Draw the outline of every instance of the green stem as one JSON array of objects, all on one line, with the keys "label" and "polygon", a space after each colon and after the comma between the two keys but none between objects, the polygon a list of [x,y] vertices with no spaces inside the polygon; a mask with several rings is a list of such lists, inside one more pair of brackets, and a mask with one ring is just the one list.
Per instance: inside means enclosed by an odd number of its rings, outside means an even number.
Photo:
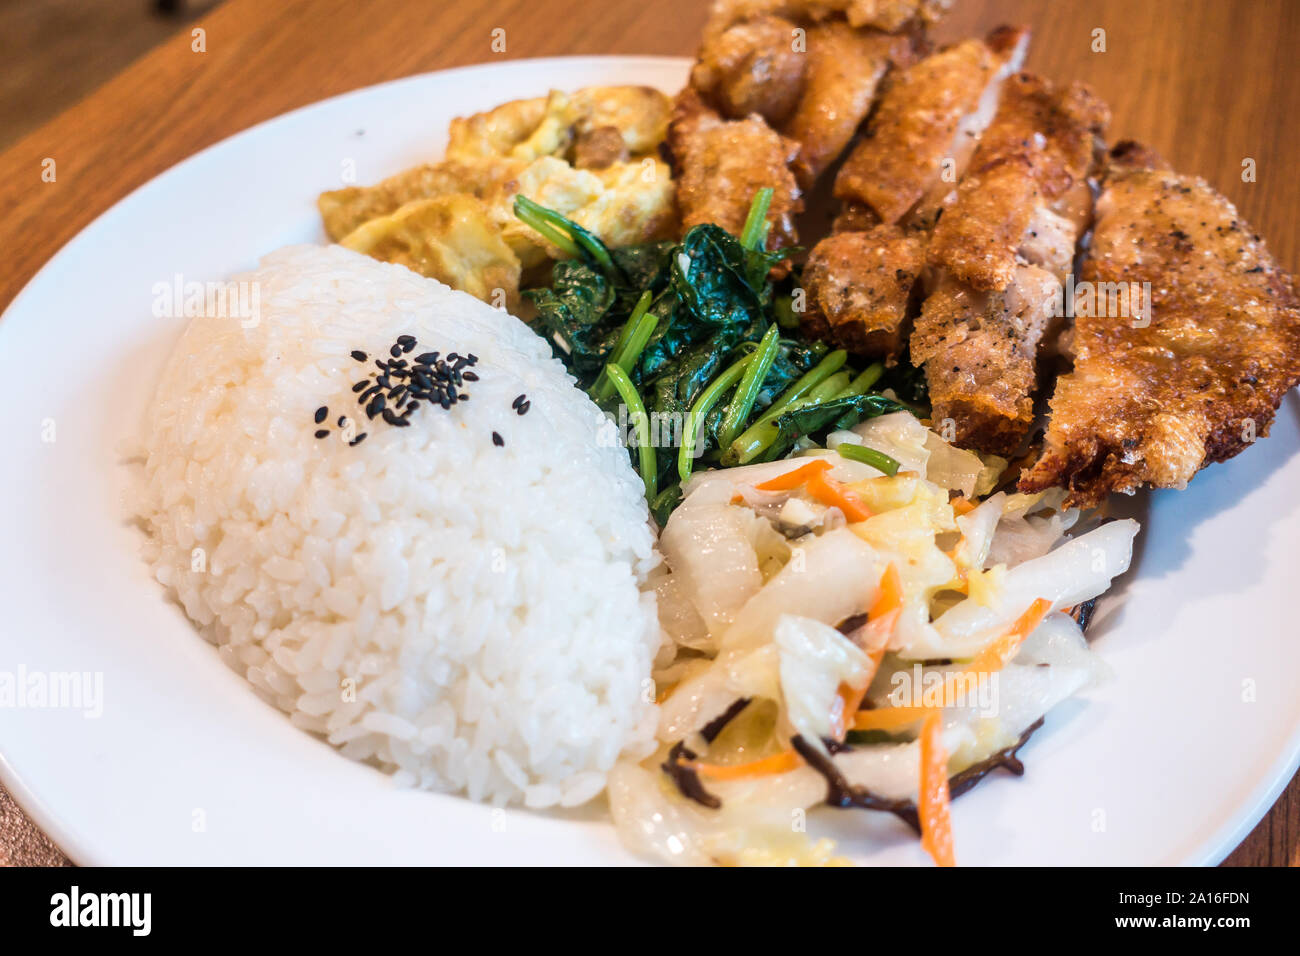
[{"label": "green stem", "polygon": [[620,367],[611,363],[606,365],[605,371],[616,389],[636,428],[638,446],[639,468],[645,489],[647,501],[652,503],[657,495],[657,460],[655,450],[651,443],[649,421],[644,404],[629,377]]},{"label": "green stem", "polygon": [[[647,289],[641,296],[624,326],[610,356],[610,361],[630,375],[633,367],[657,325],[658,317],[647,315],[653,296]],[[596,402],[601,403],[613,395],[614,387],[603,369],[589,392]]]},{"label": "green stem", "polygon": [[518,218],[573,258],[581,258],[584,252],[599,265],[607,276],[617,271],[608,249],[597,237],[560,214],[537,203],[521,194],[515,196],[513,211]]},{"label": "green stem", "polygon": [[782,414],[837,372],[847,361],[847,353],[843,350],[836,350],[829,353],[815,366],[802,376],[769,406],[760,418],[729,445],[724,454],[723,465],[747,464],[755,459],[775,441],[780,431],[772,423]]},{"label": "green stem", "polygon": [[719,399],[731,388],[735,386],[756,354],[752,353],[744,356],[723,372],[706,388],[689,411],[685,424],[678,456],[678,472],[683,484],[689,479],[692,471],[695,448],[699,440],[699,433],[707,416]]},{"label": "green stem", "polygon": [[776,358],[779,345],[779,327],[775,323],[768,328],[750,362],[723,419],[719,432],[719,447],[726,449],[738,437],[750,415],[759,392]]},{"label": "green stem", "polygon": [[740,238],[742,245],[746,248],[752,250],[760,249],[766,238],[768,228],[768,224],[766,219],[773,195],[773,189],[769,187],[760,190],[756,193],[748,213]]},{"label": "green stem", "polygon": [[835,398],[844,398],[859,395],[866,394],[881,376],[884,370],[883,364],[876,362],[864,369],[849,385],[849,386]]},{"label": "green stem", "polygon": [[900,464],[897,460],[879,451],[849,442],[842,442],[837,447],[838,454],[844,458],[866,464],[882,472],[891,477],[897,474]]}]

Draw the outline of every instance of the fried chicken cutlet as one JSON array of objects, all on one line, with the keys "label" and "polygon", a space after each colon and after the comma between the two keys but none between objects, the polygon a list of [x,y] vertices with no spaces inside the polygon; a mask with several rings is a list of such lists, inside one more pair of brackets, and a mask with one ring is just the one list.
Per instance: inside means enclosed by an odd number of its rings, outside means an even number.
[{"label": "fried chicken cutlet", "polygon": [[1131,493],[1140,486],[1183,487],[1203,466],[1233,457],[1266,432],[1285,393],[1300,381],[1300,304],[1294,284],[1230,202],[1201,179],[1173,172],[1151,152],[1129,142],[1113,149],[1075,307],[1074,370],[1057,380],[1043,454],[1018,483],[1026,493],[1061,485],[1073,506],[1096,506],[1112,491]]}]

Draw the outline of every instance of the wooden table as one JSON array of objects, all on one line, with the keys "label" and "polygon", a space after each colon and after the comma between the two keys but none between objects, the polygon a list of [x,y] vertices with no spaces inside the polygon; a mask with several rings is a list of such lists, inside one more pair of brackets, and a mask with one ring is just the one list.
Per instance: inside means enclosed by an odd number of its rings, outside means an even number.
[{"label": "wooden table", "polygon": [[[188,31],[162,45],[76,106],[0,154],[0,245],[9,264],[0,278],[0,309],[63,244],[119,198],[195,151],[281,112],[345,91],[413,73],[490,60],[564,54],[692,54],[705,16],[705,4],[686,0],[486,0],[479,2],[316,0],[230,0],[197,24],[204,32],[202,53]],[[1027,66],[1052,77],[1084,79],[1109,101],[1114,111],[1113,136],[1140,138],[1172,159],[1181,170],[1206,176],[1234,201],[1293,273],[1300,264],[1300,168],[1300,129],[1292,113],[1300,104],[1300,4],[1290,0],[957,0],[958,9],[937,32],[942,40],[984,31],[1000,22],[1029,23],[1036,35]],[[1300,865],[1300,783],[1294,781],[1270,813],[1227,861],[1232,865]],[[0,793],[0,862],[58,862],[62,858]],[[58,165],[55,183],[42,181],[42,162],[51,157]],[[1243,182],[1242,163],[1253,158],[1256,182]],[[505,52],[492,49],[496,29],[504,30]],[[1099,30],[1105,31],[1105,52],[1094,52]]]}]

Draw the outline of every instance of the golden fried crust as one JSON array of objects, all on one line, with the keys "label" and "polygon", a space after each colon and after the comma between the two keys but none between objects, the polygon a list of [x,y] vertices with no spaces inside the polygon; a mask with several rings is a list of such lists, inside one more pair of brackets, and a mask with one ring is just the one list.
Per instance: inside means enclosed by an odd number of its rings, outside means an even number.
[{"label": "golden fried crust", "polygon": [[868,27],[893,32],[909,27],[925,27],[941,19],[952,5],[952,0],[714,0],[704,31],[706,42],[735,24],[761,14],[770,14],[807,24],[842,18],[855,28]]},{"label": "golden fried crust", "polygon": [[[1074,372],[1058,379],[1043,455],[1018,484],[1024,492],[1064,486],[1074,506],[1097,506],[1111,490],[1129,492],[1141,486],[1182,487],[1202,466],[1237,455],[1257,436],[1265,434],[1286,391],[1300,381],[1300,303],[1293,282],[1227,200],[1200,179],[1167,171],[1147,149],[1124,143],[1115,150],[1099,204],[1092,245],[1081,275],[1102,307],[1089,310],[1086,298],[1075,303]],[[1110,293],[1140,289],[1119,283],[1150,283],[1150,310],[1135,318],[1130,296]]]},{"label": "golden fried crust", "polygon": [[868,232],[843,232],[823,239],[813,248],[802,275],[807,305],[801,320],[805,333],[828,340],[857,354],[894,358],[902,351],[908,307],[914,285],[924,263],[924,240],[895,226],[879,226]]},{"label": "golden fried crust", "polygon": [[852,29],[845,22],[835,21],[809,29],[806,37],[808,62],[803,91],[794,114],[780,131],[801,144],[801,152],[796,169],[803,187],[808,188],[845,148],[870,109],[880,82],[892,65],[907,66],[915,59],[912,37]]},{"label": "golden fried crust", "polygon": [[702,103],[697,92],[688,87],[679,95],[667,138],[676,170],[677,199],[683,231],[700,223],[714,223],[733,233],[741,232],[755,193],[770,186],[774,191],[767,218],[769,223],[768,248],[777,249],[797,244],[794,217],[803,207],[801,193],[790,167],[798,153],[798,144],[777,134],[757,115],[741,120],[725,120]]},{"label": "golden fried crust", "polygon": [[794,110],[802,93],[805,71],[809,58],[804,52],[795,50],[794,40],[797,28],[793,22],[774,16],[763,15],[733,25],[703,43],[691,75],[691,85],[700,92],[705,101],[728,118],[741,119],[753,113],[759,114],[772,125],[779,126]]},{"label": "golden fried crust", "polygon": [[1057,281],[1052,274],[1036,266],[1019,266],[1005,292],[981,293],[950,277],[943,280],[925,302],[910,339],[910,360],[925,367],[934,423],[954,432],[954,444],[1003,455],[1014,453],[1033,422],[1033,394],[1037,385],[1037,348],[1053,318]]},{"label": "golden fried crust", "polygon": [[1017,265],[1017,251],[1040,200],[1040,193],[1026,161],[1007,160],[968,174],[961,184],[956,203],[945,212],[933,230],[933,241],[928,252],[929,263],[947,270],[976,289],[991,291],[1005,288],[1011,281]]},{"label": "golden fried crust", "polygon": [[[1049,82],[1023,72],[1009,79],[1003,88],[1001,106],[982,139],[953,204],[936,224],[929,252],[929,264],[946,270],[978,290],[1005,289],[1015,272],[1018,257],[1024,258],[1024,239],[1039,206],[1062,209],[1070,219],[1077,218],[1069,203],[1057,203],[1078,188],[1087,193],[1087,178],[1095,171],[1101,136],[1109,119],[1109,108],[1080,83],[1056,91]],[[1068,261],[1072,254],[1073,235],[1061,255]],[[1075,235],[1084,224],[1075,222]]]},{"label": "golden fried crust", "polygon": [[944,159],[952,159],[962,144],[957,141],[965,123],[978,113],[985,90],[997,80],[1003,67],[1021,57],[1028,32],[1022,29],[1001,28],[984,40],[970,39],[932,55],[898,74],[880,99],[865,138],[852,150],[837,176],[834,189],[836,198],[870,205],[885,223],[899,222],[941,178]]}]

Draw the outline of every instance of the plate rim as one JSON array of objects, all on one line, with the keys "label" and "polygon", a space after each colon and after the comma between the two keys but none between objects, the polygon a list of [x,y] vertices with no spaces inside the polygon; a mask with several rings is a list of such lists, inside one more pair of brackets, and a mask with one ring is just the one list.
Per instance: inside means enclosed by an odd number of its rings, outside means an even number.
[{"label": "plate rim", "polygon": [[[0,314],[0,341],[5,341],[6,318],[26,307],[27,300],[72,251],[86,241],[86,235],[102,220],[137,198],[138,194],[156,188],[173,177],[182,176],[214,152],[231,147],[243,139],[256,137],[263,129],[310,110],[408,84],[426,82],[433,77],[443,78],[487,72],[527,71],[562,65],[616,63],[624,67],[685,68],[692,62],[689,57],[641,54],[585,54],[490,61],[416,73],[351,89],[283,111],[233,133],[190,154],[135,187],[100,212],[57,248],[25,283]],[[1176,865],[1213,866],[1224,860],[1268,813],[1300,768],[1300,725],[1291,728],[1286,744],[1237,807],[1219,826],[1176,861]],[[99,859],[73,827],[59,819],[4,755],[0,752],[0,782],[23,813],[75,864],[95,866],[114,865],[113,861]],[[1296,394],[1288,393],[1284,402],[1297,402]]]}]

